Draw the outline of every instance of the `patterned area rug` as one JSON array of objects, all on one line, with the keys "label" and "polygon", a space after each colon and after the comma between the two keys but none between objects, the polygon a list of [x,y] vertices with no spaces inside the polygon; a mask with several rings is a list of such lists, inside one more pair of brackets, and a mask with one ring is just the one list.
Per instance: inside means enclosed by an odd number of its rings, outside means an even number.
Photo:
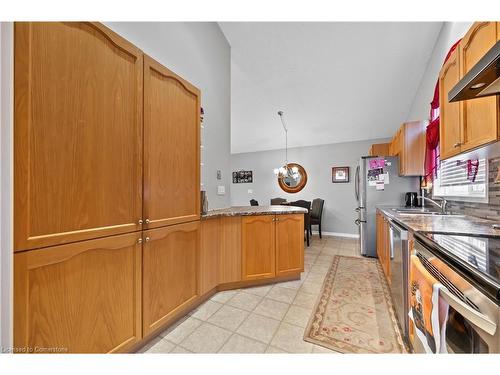
[{"label": "patterned area rug", "polygon": [[349,257],[345,256],[335,256],[331,267],[326,276],[318,301],[305,331],[304,340],[343,353],[404,353],[405,349],[392,304],[390,292],[381,267],[377,260],[373,259]]}]

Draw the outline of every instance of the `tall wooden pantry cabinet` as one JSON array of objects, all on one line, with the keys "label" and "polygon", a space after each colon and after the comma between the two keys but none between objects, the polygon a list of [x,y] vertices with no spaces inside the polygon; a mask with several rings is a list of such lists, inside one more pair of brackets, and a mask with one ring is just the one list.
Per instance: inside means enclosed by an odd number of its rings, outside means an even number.
[{"label": "tall wooden pantry cabinet", "polygon": [[99,23],[75,22],[15,23],[14,93],[15,97],[14,140],[15,176],[14,189],[14,345],[19,351],[90,352],[126,352],[185,307],[199,294],[196,270],[199,250],[199,181],[200,149],[199,125],[200,95],[199,90],[143,53],[140,49]]}]

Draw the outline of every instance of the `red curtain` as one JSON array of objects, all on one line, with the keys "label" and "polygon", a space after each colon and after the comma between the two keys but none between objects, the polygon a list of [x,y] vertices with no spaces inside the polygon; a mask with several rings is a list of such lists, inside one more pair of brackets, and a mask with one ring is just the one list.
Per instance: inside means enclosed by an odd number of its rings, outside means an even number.
[{"label": "red curtain", "polygon": [[[436,177],[439,164],[439,110],[439,81],[435,84],[434,96],[431,102],[430,119],[430,123],[426,129],[426,142],[425,165],[425,183],[426,185]],[[456,48],[461,40],[458,40],[450,49],[446,56],[443,65],[448,60],[451,54]]]}]

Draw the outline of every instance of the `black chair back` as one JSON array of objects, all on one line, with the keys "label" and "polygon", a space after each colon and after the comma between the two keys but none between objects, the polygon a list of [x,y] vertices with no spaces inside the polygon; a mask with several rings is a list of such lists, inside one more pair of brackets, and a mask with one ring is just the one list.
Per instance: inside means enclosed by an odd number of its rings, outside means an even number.
[{"label": "black chair back", "polygon": [[300,200],[296,200],[298,201],[290,202],[290,204],[288,205],[293,206],[305,208],[310,212],[311,210],[311,203],[310,201]]},{"label": "black chair back", "polygon": [[250,205],[253,206],[257,206],[259,205],[257,200],[253,199],[250,200]]},{"label": "black chair back", "polygon": [[316,219],[321,219],[324,203],[324,200],[319,198],[315,198],[312,203],[311,214],[311,218]]},{"label": "black chair back", "polygon": [[292,202],[288,205],[292,206],[306,208],[309,212],[304,214],[304,229],[306,233],[307,246],[309,246],[309,237],[310,225],[310,221],[311,201],[299,200],[298,201]]},{"label": "black chair back", "polygon": [[281,198],[273,198],[270,200],[270,204],[273,205],[279,205],[287,201],[285,200],[287,199]]}]

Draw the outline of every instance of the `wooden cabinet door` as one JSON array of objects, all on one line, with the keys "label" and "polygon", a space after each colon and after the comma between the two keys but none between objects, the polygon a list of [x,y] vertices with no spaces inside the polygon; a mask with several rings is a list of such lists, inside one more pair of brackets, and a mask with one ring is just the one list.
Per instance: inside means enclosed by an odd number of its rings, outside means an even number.
[{"label": "wooden cabinet door", "polygon": [[[494,96],[462,101],[462,141],[461,152],[466,151],[493,141],[498,139],[499,116],[498,111],[498,96]],[[475,22],[460,43],[460,77],[462,77],[476,64],[497,41],[497,22]]]},{"label": "wooden cabinet door", "polygon": [[387,281],[390,285],[391,281],[390,276],[391,275],[390,270],[390,263],[391,259],[390,248],[390,225],[388,220],[383,215],[383,225],[382,229],[383,243],[384,260],[383,267],[386,277]]},{"label": "wooden cabinet door", "polygon": [[304,214],[290,214],[288,215],[277,215],[275,223],[276,231],[276,276],[283,276],[300,273],[304,270]]},{"label": "wooden cabinet door", "polygon": [[405,176],[422,176],[425,174],[424,165],[426,142],[426,128],[429,122],[425,121],[414,121],[403,124],[400,134],[401,139],[400,141],[401,145],[400,160],[400,175]]},{"label": "wooden cabinet door", "polygon": [[381,264],[385,263],[384,262],[384,241],[385,239],[383,233],[383,215],[379,212],[377,212],[376,217],[376,241],[377,257],[378,257]]},{"label": "wooden cabinet door", "polygon": [[180,224],[152,230],[144,231],[143,260],[143,331],[145,336],[167,323],[186,311],[195,302],[198,295],[198,266],[200,221]]},{"label": "wooden cabinet door", "polygon": [[144,215],[148,228],[152,228],[200,219],[200,95],[199,90],[148,56],[144,56]]},{"label": "wooden cabinet door", "polygon": [[377,212],[376,219],[376,231],[377,255],[387,280],[390,284],[390,249],[389,226],[389,222],[381,212]]},{"label": "wooden cabinet door", "polygon": [[14,255],[14,346],[18,348],[51,348],[56,351],[75,353],[102,353],[126,351],[142,337],[141,322],[141,247],[138,243],[140,233],[131,233],[18,253]]},{"label": "wooden cabinet door", "polygon": [[440,109],[440,158],[443,160],[461,153],[462,131],[462,122],[461,118],[462,102],[448,102],[448,93],[460,79],[459,56],[460,44],[450,56],[442,68],[439,75]]},{"label": "wooden cabinet door", "polygon": [[390,156],[391,154],[391,143],[381,143],[379,144],[372,144],[368,152],[369,157],[370,156]]},{"label": "wooden cabinet door", "polygon": [[259,216],[248,216],[242,217],[242,279],[247,280],[271,278],[275,276],[275,224],[274,226],[275,215],[263,215]]},{"label": "wooden cabinet door", "polygon": [[212,290],[218,285],[219,279],[219,258],[220,238],[221,230],[219,217],[208,218],[201,221],[201,233],[200,262],[200,296]]},{"label": "wooden cabinet door", "polygon": [[220,220],[221,229],[220,233],[219,274],[219,282],[221,284],[241,281],[242,276],[241,229],[242,216],[222,216]]},{"label": "wooden cabinet door", "polygon": [[14,247],[16,251],[42,247],[139,230],[142,207],[142,54],[139,49],[100,24],[81,22],[67,23],[51,22],[15,23],[14,92],[15,100],[14,121]]}]

